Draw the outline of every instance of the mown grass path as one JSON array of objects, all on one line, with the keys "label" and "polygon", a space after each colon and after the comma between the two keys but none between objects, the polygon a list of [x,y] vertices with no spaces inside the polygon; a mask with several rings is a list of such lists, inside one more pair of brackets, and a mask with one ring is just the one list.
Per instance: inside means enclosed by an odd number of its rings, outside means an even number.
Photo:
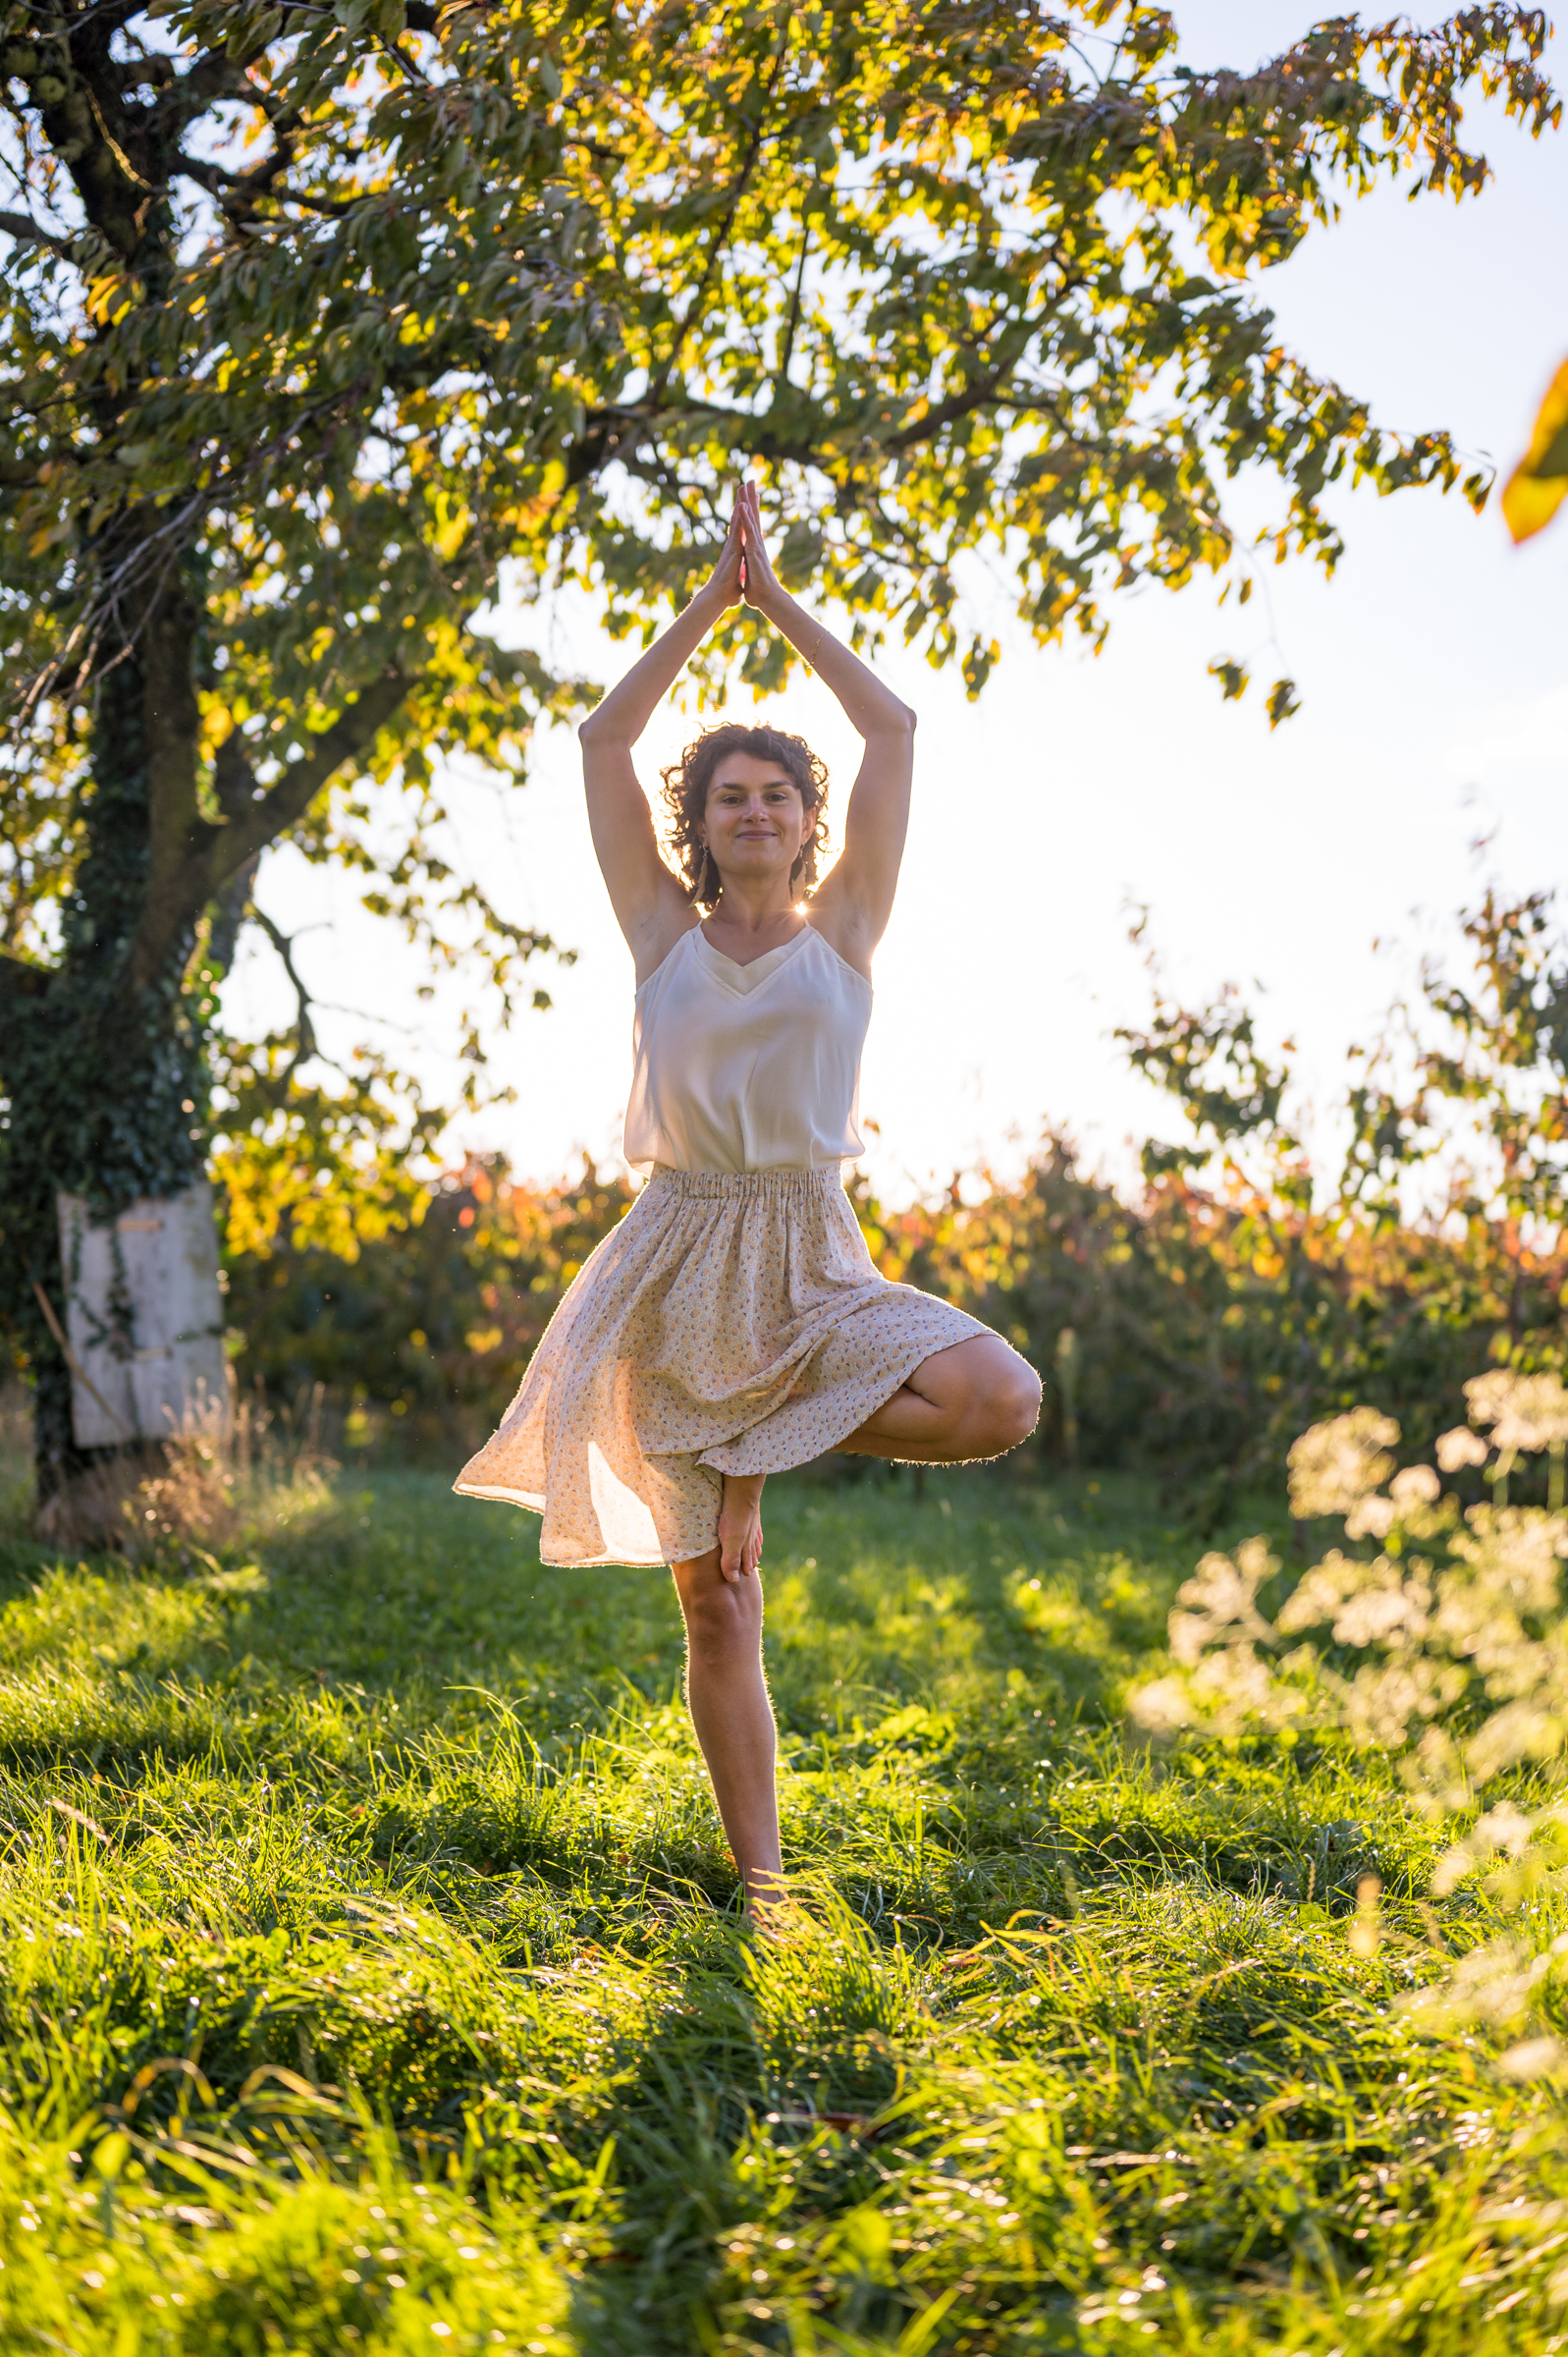
[{"label": "mown grass path", "polygon": [[[342,1481],[336,1502],[223,1562],[59,1565],[19,1540],[0,1550],[0,2347],[104,2357],[169,2352],[512,2351],[671,2357],[713,2351],[869,2351],[1547,2352],[1568,2346],[1568,2168],[1554,2098],[1508,2088],[1474,2042],[1420,2043],[1393,2010],[1436,1937],[1466,1938],[1476,1902],[1420,1914],[1432,1840],[1376,1763],[1264,1747],[1150,1755],[1125,1738],[1119,1697],[1160,1656],[1167,1603],[1197,1552],[1133,1489],[1031,1490],[980,1475],[771,1486],[768,1519],[769,1660],[784,1739],[785,1854],[809,1897],[790,1939],[751,1950],[679,1695],[678,1615],[660,1573],[541,1571],[530,1517],[452,1499],[432,1476]],[[1383,1881],[1389,1937],[1370,1955],[1346,1940],[1359,1879]]]}]

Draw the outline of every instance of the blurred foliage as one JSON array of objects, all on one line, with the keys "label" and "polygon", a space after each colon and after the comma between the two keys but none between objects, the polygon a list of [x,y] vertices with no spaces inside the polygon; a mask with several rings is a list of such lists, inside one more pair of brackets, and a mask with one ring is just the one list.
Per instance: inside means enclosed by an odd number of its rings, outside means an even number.
[{"label": "blurred foliage", "polygon": [[1501,510],[1515,543],[1522,543],[1549,523],[1568,492],[1568,362],[1566,358],[1557,370],[1539,410],[1528,449],[1505,487]]},{"label": "blurred foliage", "polygon": [[419,1105],[413,1121],[404,1125],[372,1092],[382,1072],[372,1051],[360,1051],[344,1090],[288,1084],[274,1092],[268,1085],[276,1054],[264,1045],[227,1053],[222,1061],[235,1096],[210,1160],[213,1177],[226,1188],[230,1242],[240,1250],[267,1252],[285,1228],[300,1247],[316,1246],[341,1259],[355,1260],[364,1242],[418,1224],[429,1202],[428,1190],[410,1173],[406,1155],[445,1123],[445,1112]]},{"label": "blurred foliage", "polygon": [[501,1158],[472,1161],[409,1202],[410,1226],[362,1233],[351,1260],[329,1248],[312,1218],[283,1220],[272,1249],[246,1250],[247,1228],[230,1226],[229,1303],[240,1382],[286,1398],[319,1382],[350,1405],[349,1444],[396,1433],[400,1448],[447,1455],[474,1448],[498,1420],[558,1302],[591,1251],[630,1206],[631,1189],[585,1167],[577,1185],[541,1189],[514,1182]]},{"label": "blurred foliage", "polygon": [[[1388,1402],[1419,1443],[1455,1414],[1463,1381],[1500,1352],[1532,1361],[1560,1347],[1567,1262],[1514,1246],[1499,1224],[1478,1215],[1459,1234],[1308,1210],[1238,1189],[1221,1200],[1179,1174],[1161,1178],[1136,1207],[1079,1168],[1068,1140],[1053,1136],[1015,1182],[988,1177],[983,1200],[966,1204],[956,1186],[944,1198],[891,1213],[857,1180],[852,1198],[882,1272],[963,1305],[1006,1334],[1047,1378],[1047,1404],[1036,1448],[1052,1459],[1154,1469],[1212,1495],[1214,1509],[1274,1469],[1304,1423],[1367,1395]],[[500,1418],[567,1284],[630,1204],[630,1188],[586,1167],[577,1183],[540,1190],[514,1181],[501,1163],[473,1163],[438,1183],[417,1229],[365,1241],[351,1265],[318,1246],[232,1259],[228,1276],[240,1378],[287,1395],[317,1380],[360,1404],[349,1440],[382,1437],[394,1418],[400,1446],[449,1457],[477,1444]]]},{"label": "blurred foliage", "polygon": [[[1450,1837],[1430,1878],[1433,1898],[1484,1891],[1499,1922],[1494,1938],[1447,1953],[1448,1971],[1406,2001],[1405,2012],[1426,2034],[1448,2039],[1477,2028],[1514,2039],[1497,2063],[1504,2076],[1525,2081],[1568,2074],[1561,1961],[1568,1944],[1544,1928],[1542,1904],[1568,1884],[1568,1619],[1563,1610],[1568,1393],[1557,1373],[1492,1368],[1465,1383],[1469,1420],[1437,1436],[1432,1454],[1398,1465],[1399,1422],[1366,1404],[1313,1426],[1289,1450],[1291,1513],[1302,1532],[1331,1520],[1341,1535],[1276,1607],[1263,1609],[1281,1566],[1263,1536],[1204,1557],[1166,1622],[1173,1670],[1129,1697],[1132,1720],[1158,1740],[1195,1729],[1239,1741],[1268,1730],[1287,1747],[1342,1736],[1361,1754],[1394,1763],[1416,1812]],[[1381,1944],[1380,1876],[1362,1880],[1351,1948],[1370,1957]],[[1510,1501],[1510,1481],[1541,1498],[1545,1504]],[[1544,1481],[1529,1459],[1547,1458]]]},{"label": "blurred foliage", "polygon": [[[364,1243],[419,1224],[430,1196],[410,1166],[430,1152],[453,1116],[451,1109],[427,1102],[419,1085],[369,1046],[354,1050],[347,1067],[329,1067],[319,1055],[301,993],[298,1032],[252,1043],[227,1042],[213,1055],[216,1133],[208,1166],[227,1196],[227,1240],[232,1253],[269,1252],[283,1234],[297,1248],[319,1247],[339,1259],[353,1261]],[[298,1067],[307,1057],[315,1077],[302,1079]]]},{"label": "blurred foliage", "polygon": [[[1568,971],[1548,894],[1506,904],[1490,892],[1463,922],[1474,969],[1459,983],[1433,969],[1424,978],[1429,1035],[1359,1057],[1346,1100],[1349,1133],[1339,1182],[1325,1201],[1287,1119],[1290,1067],[1266,1056],[1251,1014],[1232,990],[1197,1012],[1175,1003],[1157,977],[1149,1027],[1118,1034],[1131,1063],[1166,1089],[1190,1132],[1186,1143],[1144,1148],[1145,1190],[1135,1203],[1081,1168],[1069,1137],[1050,1133],[1020,1178],[974,1173],[937,1198],[890,1211],[857,1174],[850,1196],[882,1273],[961,1304],[1008,1336],[1047,1379],[1038,1451],[1053,1460],[1156,1470],[1208,1513],[1223,1512],[1237,1492],[1276,1476],[1293,1438],[1314,1420],[1376,1398],[1420,1449],[1463,1411],[1463,1383],[1491,1364],[1527,1371],[1565,1364],[1568,1029]],[[542,1188],[517,1182],[501,1160],[477,1161],[407,1196],[396,1225],[378,1202],[347,1256],[306,1200],[262,1236],[248,1192],[231,1198],[229,1295],[240,1379],[284,1396],[318,1381],[358,1406],[348,1438],[368,1441],[396,1427],[400,1447],[448,1458],[475,1445],[501,1416],[565,1288],[632,1201],[627,1183],[585,1167],[577,1180]],[[1404,1205],[1401,1191],[1446,1143],[1446,1191],[1424,1212]]]},{"label": "blurred foliage", "polygon": [[1305,1422],[1365,1396],[1388,1402],[1419,1440],[1454,1414],[1462,1382],[1495,1352],[1557,1346],[1565,1263],[1509,1249],[1496,1225],[1479,1217],[1458,1236],[1303,1207],[1235,1182],[1218,1196],[1179,1173],[1159,1178],[1136,1208],[1077,1168],[1069,1141],[1052,1138],[1018,1184],[994,1183],[982,1203],[921,1206],[879,1222],[884,1271],[959,1301],[1006,1334],[1047,1378],[1047,1399],[1039,1446],[1054,1456],[1078,1454],[1090,1464],[1151,1467],[1221,1508],[1233,1493],[1269,1477]]}]

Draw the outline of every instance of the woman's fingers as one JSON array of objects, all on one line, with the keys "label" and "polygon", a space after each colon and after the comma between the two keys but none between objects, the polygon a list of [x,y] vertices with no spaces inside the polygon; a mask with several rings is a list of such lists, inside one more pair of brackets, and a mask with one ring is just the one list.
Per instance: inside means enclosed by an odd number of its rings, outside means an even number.
[{"label": "woman's fingers", "polygon": [[727,604],[738,603],[744,596],[744,513],[741,499],[737,492],[727,528],[726,536],[710,579],[711,585],[721,593]]},{"label": "woman's fingers", "polygon": [[734,508],[735,523],[740,542],[740,580],[742,596],[746,593],[749,571],[748,563],[750,534],[748,528],[750,521],[750,503],[747,497],[753,487],[743,478],[737,487]]},{"label": "woman's fingers", "polygon": [[762,1551],[762,1525],[760,1507],[762,1477],[725,1477],[717,1533],[721,1574],[730,1584],[757,1572]]},{"label": "woman's fingers", "polygon": [[736,1531],[727,1532],[722,1529],[719,1534],[720,1565],[721,1573],[727,1582],[733,1584],[757,1571],[760,1562],[762,1539],[760,1524],[753,1522]]},{"label": "woman's fingers", "polygon": [[751,1531],[747,1526],[726,1529],[722,1523],[719,1532],[720,1564],[721,1574],[728,1583],[734,1584],[746,1575],[751,1567],[749,1557]]},{"label": "woman's fingers", "polygon": [[748,480],[740,488],[746,555],[744,574],[744,592],[750,602],[757,602],[755,593],[776,584],[762,524],[759,496],[755,482]]}]

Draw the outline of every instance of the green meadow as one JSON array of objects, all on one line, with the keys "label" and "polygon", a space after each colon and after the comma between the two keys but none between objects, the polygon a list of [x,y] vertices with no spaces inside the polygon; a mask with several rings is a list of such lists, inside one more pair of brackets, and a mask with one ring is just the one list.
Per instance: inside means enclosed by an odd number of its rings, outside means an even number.
[{"label": "green meadow", "polygon": [[1202,1550],[1146,1489],[1109,1480],[1034,1485],[973,1472],[770,1485],[765,1564],[786,1853],[802,1901],[785,1937],[751,1945],[681,1702],[679,1617],[662,1573],[541,1570],[531,1517],[455,1499],[429,1474],[342,1475],[218,1552],[70,1562],[15,1534],[0,1549],[0,2343],[8,2353],[529,2352],[529,2357],[1171,2350],[1212,2353],[1546,2352],[1568,2347],[1568,2158],[1556,2096],[1501,2077],[1483,2038],[1422,2039],[1399,1999],[1490,1927],[1473,1890],[1432,1906],[1425,1886],[1439,1837],[1410,1811],[1390,1771],[1334,1745],[1137,1741],[1122,1707],[1129,1684],[1161,1668],[1169,1601]]}]

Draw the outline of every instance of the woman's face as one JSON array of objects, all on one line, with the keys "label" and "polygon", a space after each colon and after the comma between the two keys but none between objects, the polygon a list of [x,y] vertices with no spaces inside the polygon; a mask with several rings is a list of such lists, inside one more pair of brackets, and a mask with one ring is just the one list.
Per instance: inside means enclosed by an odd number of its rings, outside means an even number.
[{"label": "woman's face", "polygon": [[780,764],[752,754],[734,753],[724,758],[708,788],[702,834],[722,877],[757,885],[782,876],[785,883],[812,826],[799,790]]}]

